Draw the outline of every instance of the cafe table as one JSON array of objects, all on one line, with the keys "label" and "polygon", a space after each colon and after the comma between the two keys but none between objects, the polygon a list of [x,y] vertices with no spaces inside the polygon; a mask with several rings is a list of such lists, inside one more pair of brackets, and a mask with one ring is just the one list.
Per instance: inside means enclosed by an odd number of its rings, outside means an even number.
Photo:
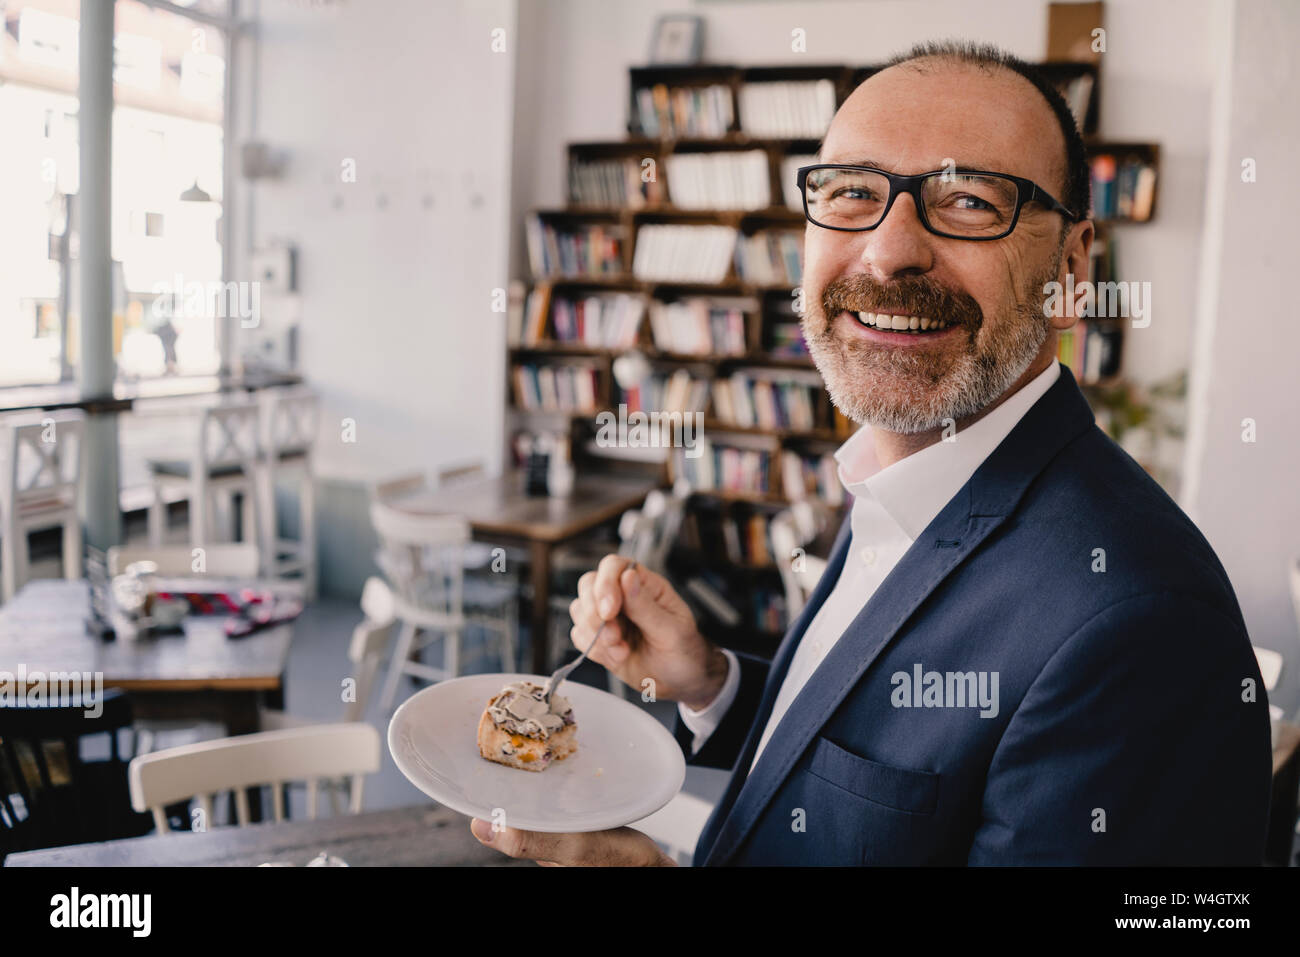
[{"label": "cafe table", "polygon": [[310,820],[221,827],[203,833],[183,832],[22,852],[7,856],[4,867],[82,866],[98,867],[203,866],[251,867],[274,862],[303,866],[323,852],[354,866],[536,866],[530,861],[517,861],[480,844],[469,831],[469,818],[436,804]]},{"label": "cafe table", "polygon": [[129,693],[135,718],[209,721],[223,724],[231,736],[259,731],[261,707],[284,709],[284,674],[293,633],[292,623],[264,629],[241,639],[228,639],[223,630],[225,616],[191,616],[183,621],[183,631],[127,640],[104,641],[91,631],[91,585],[85,580],[41,579],[28,582],[0,612],[0,671],[11,675],[55,672],[101,675],[104,688],[117,688]]},{"label": "cafe table", "polygon": [[393,508],[419,514],[457,514],[468,520],[474,540],[499,545],[522,545],[528,549],[533,597],[530,621],[533,673],[547,672],[546,648],[552,549],[642,504],[647,494],[661,483],[652,479],[622,475],[581,475],[576,479],[572,493],[564,497],[532,496],[525,493],[523,471],[513,471],[494,478],[448,485],[398,498],[391,503]]}]

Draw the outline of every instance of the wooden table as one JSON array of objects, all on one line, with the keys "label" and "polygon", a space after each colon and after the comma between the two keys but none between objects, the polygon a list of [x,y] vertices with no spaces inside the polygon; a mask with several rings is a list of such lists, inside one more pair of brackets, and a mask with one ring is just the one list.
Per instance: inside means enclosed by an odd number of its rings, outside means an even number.
[{"label": "wooden table", "polygon": [[5,858],[5,867],[74,866],[109,867],[138,866],[254,866],[275,860],[303,866],[323,851],[355,866],[536,866],[530,861],[517,861],[481,845],[469,831],[469,818],[435,805],[312,820],[219,828],[203,833],[184,832],[15,853]]},{"label": "wooden table", "polygon": [[105,688],[120,688],[130,693],[135,717],[192,719],[222,723],[232,736],[260,730],[260,705],[284,708],[283,676],[293,635],[292,624],[269,628],[241,639],[228,639],[223,632],[224,616],[187,618],[182,633],[132,640],[103,641],[89,633],[86,623],[90,616],[90,588],[88,582],[50,579],[28,582],[9,604],[0,609],[0,670],[16,675],[20,671],[101,673]]},{"label": "wooden table", "polygon": [[646,478],[588,475],[577,478],[572,494],[565,498],[525,495],[523,472],[511,472],[493,479],[448,486],[393,501],[393,507],[421,514],[459,514],[469,520],[475,540],[497,544],[523,544],[529,549],[533,598],[530,625],[533,673],[546,672],[546,644],[552,548],[639,506],[659,482]]}]

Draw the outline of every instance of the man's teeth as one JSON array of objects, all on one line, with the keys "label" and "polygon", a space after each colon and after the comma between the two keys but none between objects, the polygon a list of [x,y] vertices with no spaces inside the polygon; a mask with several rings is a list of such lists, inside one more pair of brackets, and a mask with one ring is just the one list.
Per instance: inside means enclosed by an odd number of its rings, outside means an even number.
[{"label": "man's teeth", "polygon": [[867,312],[853,313],[861,325],[891,331],[937,331],[947,328],[949,324],[946,320],[934,319],[927,317],[909,316]]}]

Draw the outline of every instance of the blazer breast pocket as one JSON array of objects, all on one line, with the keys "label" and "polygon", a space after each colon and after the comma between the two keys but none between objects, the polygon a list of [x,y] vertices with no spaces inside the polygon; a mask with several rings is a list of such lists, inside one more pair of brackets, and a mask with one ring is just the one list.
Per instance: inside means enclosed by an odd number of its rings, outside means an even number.
[{"label": "blazer breast pocket", "polygon": [[932,814],[937,806],[940,776],[936,773],[902,768],[877,762],[858,756],[819,736],[808,768],[811,774],[864,799],[900,811],[916,814]]}]

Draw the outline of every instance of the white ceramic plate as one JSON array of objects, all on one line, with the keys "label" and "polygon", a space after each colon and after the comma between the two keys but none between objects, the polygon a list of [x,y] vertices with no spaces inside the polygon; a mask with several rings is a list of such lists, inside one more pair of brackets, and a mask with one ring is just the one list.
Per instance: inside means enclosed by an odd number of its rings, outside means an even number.
[{"label": "white ceramic plate", "polygon": [[664,806],[681,789],[685,774],[685,757],[672,735],[656,718],[618,696],[575,682],[565,681],[558,692],[571,702],[577,726],[577,752],[537,773],[489,762],[478,754],[476,728],[489,699],[509,683],[525,679],[544,685],[547,677],[499,673],[474,675],[437,683],[416,693],[399,707],[389,725],[388,742],[397,767],[425,794],[453,810],[491,822],[495,811],[503,811],[505,826],[544,832],[584,832],[619,827],[641,820]]}]

